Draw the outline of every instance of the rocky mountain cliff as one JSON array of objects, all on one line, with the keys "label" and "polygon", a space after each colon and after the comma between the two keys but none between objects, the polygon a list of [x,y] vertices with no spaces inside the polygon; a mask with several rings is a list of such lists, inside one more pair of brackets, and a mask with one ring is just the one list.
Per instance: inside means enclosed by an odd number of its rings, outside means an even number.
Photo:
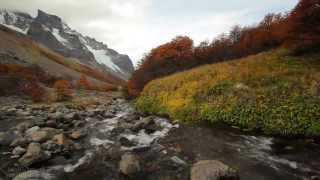
[{"label": "rocky mountain cliff", "polygon": [[34,18],[26,13],[4,10],[0,10],[0,24],[31,37],[35,40],[45,45],[56,52],[61,54],[83,64],[88,65],[103,72],[107,72],[112,74],[125,80],[129,78],[134,69],[134,68],[129,56],[121,54],[114,50],[109,48],[106,44],[99,42],[93,38],[85,36],[69,27],[60,17],[38,10],[38,15]]}]

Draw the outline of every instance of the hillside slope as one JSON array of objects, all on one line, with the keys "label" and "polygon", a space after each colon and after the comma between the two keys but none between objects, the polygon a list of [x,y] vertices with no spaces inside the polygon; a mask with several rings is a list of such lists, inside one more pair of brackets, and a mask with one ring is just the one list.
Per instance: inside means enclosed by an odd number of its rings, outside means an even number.
[{"label": "hillside slope", "polygon": [[172,118],[183,121],[199,121],[204,120],[214,123],[221,122],[237,126],[249,130],[261,130],[267,134],[290,136],[298,135],[313,136],[320,136],[320,55],[315,55],[306,57],[293,57],[287,56],[288,52],[286,49],[278,49],[241,59],[211,65],[207,65],[184,72],[178,73],[167,77],[152,81],[145,87],[141,95],[137,100],[136,105],[139,110],[146,113],[153,113],[163,115],[168,115]]},{"label": "hillside slope", "polygon": [[105,44],[87,36],[85,36],[75,30],[71,29],[60,17],[38,10],[38,15],[32,18],[29,14],[21,12],[5,10],[0,10],[0,24],[21,33],[29,36],[34,40],[41,43],[52,50],[66,57],[73,58],[68,60],[81,63],[92,68],[97,69],[102,72],[106,72],[125,80],[129,78],[134,69],[133,65],[129,56],[121,54],[110,48]]},{"label": "hillside slope", "polygon": [[88,76],[90,81],[94,84],[98,85],[105,84],[112,84],[116,85],[123,84],[125,81],[112,75],[104,72],[100,72],[87,66],[65,57],[59,54],[52,51],[46,47],[34,41],[29,37],[12,30],[6,27],[0,25],[0,64],[16,64],[25,66],[38,65],[47,72],[53,76],[58,77],[72,81],[76,81],[80,78],[81,74]]}]

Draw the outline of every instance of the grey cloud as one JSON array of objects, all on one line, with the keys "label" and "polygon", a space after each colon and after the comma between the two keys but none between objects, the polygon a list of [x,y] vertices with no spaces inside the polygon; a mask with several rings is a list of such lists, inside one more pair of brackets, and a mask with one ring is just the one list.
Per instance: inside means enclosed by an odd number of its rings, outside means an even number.
[{"label": "grey cloud", "polygon": [[268,12],[273,12],[286,11],[290,9],[296,4],[298,0],[261,0],[257,1],[247,0],[232,0],[228,1],[214,0],[0,0],[0,7],[24,11],[36,16],[37,9],[41,9],[49,13],[57,15],[64,19],[72,28],[77,30],[86,35],[92,36],[98,40],[104,42],[121,53],[126,53],[137,62],[145,53],[155,46],[165,42],[177,35],[188,35],[197,42],[207,39],[211,39],[218,34],[226,31],[235,24],[251,24],[261,19],[264,14]]}]

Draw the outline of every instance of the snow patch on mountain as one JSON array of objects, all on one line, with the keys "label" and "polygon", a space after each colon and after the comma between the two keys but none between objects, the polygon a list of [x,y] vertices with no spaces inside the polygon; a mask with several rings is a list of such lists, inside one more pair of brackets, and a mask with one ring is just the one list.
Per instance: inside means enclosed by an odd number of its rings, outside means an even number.
[{"label": "snow patch on mountain", "polygon": [[53,28],[52,33],[57,40],[64,45],[68,47],[69,47],[68,44],[69,46],[69,41],[61,36],[60,33],[59,29]]},{"label": "snow patch on mountain", "polygon": [[113,70],[116,71],[122,72],[122,70],[116,65],[112,62],[110,57],[107,54],[106,50],[96,50],[87,45],[86,46],[88,49],[94,56],[98,63],[103,64],[107,66]]},{"label": "snow patch on mountain", "polygon": [[15,27],[17,26],[2,24],[8,28],[21,33],[26,34],[27,34],[28,29],[23,30],[17,27]]}]

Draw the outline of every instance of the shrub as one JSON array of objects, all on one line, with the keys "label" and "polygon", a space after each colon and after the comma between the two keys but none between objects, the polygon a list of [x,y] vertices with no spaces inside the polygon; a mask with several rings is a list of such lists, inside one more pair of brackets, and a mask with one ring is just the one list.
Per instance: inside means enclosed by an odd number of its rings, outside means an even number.
[{"label": "shrub", "polygon": [[69,81],[65,80],[59,80],[55,82],[53,87],[55,88],[56,95],[57,101],[67,101],[71,99],[72,99],[72,90],[70,89],[71,87]]},{"label": "shrub", "polygon": [[27,82],[23,82],[20,87],[20,91],[21,91],[25,94],[31,97],[34,102],[39,102],[44,101],[45,96],[46,94],[46,90],[42,87],[36,82],[32,81],[25,81]]},{"label": "shrub", "polygon": [[78,87],[82,89],[91,90],[92,88],[92,87],[85,75],[82,74],[78,82]]},{"label": "shrub", "polygon": [[224,123],[242,128],[246,130],[258,130],[270,135],[293,136],[305,136],[309,137],[320,136],[320,95],[319,91],[320,77],[319,55],[296,57],[288,56],[288,51],[284,49],[279,49],[234,61],[219,63],[212,65],[208,65],[179,73],[152,81],[147,84],[135,104],[138,110],[144,113],[164,115],[167,115],[176,120],[194,122],[203,121],[207,121],[211,123]]}]

